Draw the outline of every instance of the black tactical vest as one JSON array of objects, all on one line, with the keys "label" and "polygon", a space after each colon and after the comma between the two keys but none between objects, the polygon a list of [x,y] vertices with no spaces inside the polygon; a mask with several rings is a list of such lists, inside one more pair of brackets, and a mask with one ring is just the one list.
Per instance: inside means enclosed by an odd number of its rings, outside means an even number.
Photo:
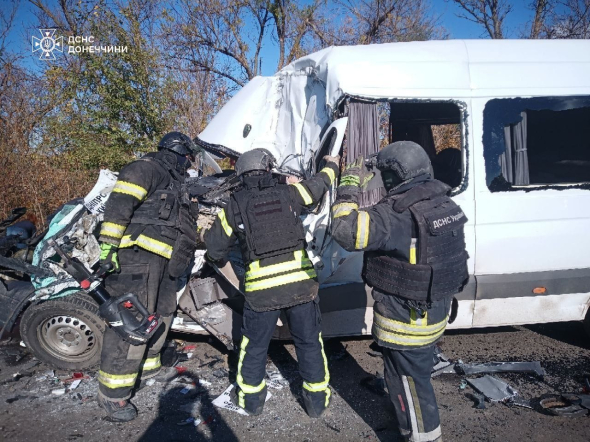
[{"label": "black tactical vest", "polygon": [[468,254],[465,249],[464,228],[467,219],[461,208],[446,195],[449,187],[438,181],[430,181],[412,188],[402,194],[385,197],[379,204],[392,204],[395,211],[399,213],[410,210],[417,237],[417,255],[416,264],[404,262],[383,251],[365,253],[364,260],[363,276],[367,284],[387,293],[413,300],[430,302],[454,295],[462,290],[469,278],[467,266]]},{"label": "black tactical vest", "polygon": [[194,257],[194,253],[196,249],[196,236],[198,209],[198,205],[190,201],[187,190],[180,180],[182,179],[174,169],[166,162],[153,157],[144,157],[139,160],[152,162],[170,174],[171,178],[166,189],[156,190],[136,209],[129,223],[144,226],[161,226],[166,231],[165,236],[175,238],[172,256],[169,263],[169,272],[171,276],[178,277],[183,273]]},{"label": "black tactical vest", "polygon": [[237,205],[235,225],[239,227],[236,232],[246,262],[252,262],[262,258],[273,257],[305,248],[305,235],[303,225],[298,215],[292,207],[292,199],[290,195],[288,185],[278,184],[277,179],[262,179],[258,187],[243,189],[233,194],[232,199]]}]

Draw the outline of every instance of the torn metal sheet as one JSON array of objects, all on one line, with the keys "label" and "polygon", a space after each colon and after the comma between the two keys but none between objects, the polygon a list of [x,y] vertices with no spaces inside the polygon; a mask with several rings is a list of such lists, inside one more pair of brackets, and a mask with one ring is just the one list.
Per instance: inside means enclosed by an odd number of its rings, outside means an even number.
[{"label": "torn metal sheet", "polygon": [[483,373],[516,372],[524,372],[533,373],[540,377],[545,376],[545,370],[541,367],[540,362],[536,361],[532,362],[493,362],[478,364],[458,364],[459,369],[466,375],[471,375]]},{"label": "torn metal sheet", "polygon": [[487,399],[493,402],[502,402],[510,399],[516,397],[518,393],[515,389],[505,382],[499,379],[489,375],[485,375],[484,377],[475,379],[467,379],[467,383],[476,390],[483,394]]}]

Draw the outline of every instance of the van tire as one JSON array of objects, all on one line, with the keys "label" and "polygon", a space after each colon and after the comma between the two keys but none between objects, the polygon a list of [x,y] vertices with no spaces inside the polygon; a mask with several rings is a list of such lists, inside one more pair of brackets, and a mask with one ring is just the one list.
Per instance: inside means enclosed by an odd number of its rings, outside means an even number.
[{"label": "van tire", "polygon": [[100,360],[103,336],[105,329],[105,323],[98,315],[98,306],[86,295],[82,293],[71,295],[34,304],[27,308],[22,317],[20,325],[21,338],[36,358],[56,368],[66,370],[81,370],[89,368],[98,364]]}]

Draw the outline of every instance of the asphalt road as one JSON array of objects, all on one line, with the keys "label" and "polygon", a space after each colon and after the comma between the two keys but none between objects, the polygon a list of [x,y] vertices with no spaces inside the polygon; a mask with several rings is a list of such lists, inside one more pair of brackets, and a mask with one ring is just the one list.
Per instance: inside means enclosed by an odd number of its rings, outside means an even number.
[{"label": "asphalt road", "polygon": [[[382,370],[382,360],[372,352],[369,338],[335,339],[326,342],[326,351],[332,376],[333,402],[327,413],[315,421],[305,415],[298,398],[301,382],[297,369],[292,343],[275,342],[271,344],[268,370],[277,369],[285,379],[281,389],[271,388],[272,397],[268,400],[263,415],[256,417],[241,416],[232,411],[216,408],[210,403],[229,386],[237,361],[215,342],[208,338],[174,335],[196,345],[189,360],[180,364],[186,368],[184,382],[158,383],[139,391],[133,400],[139,409],[139,418],[128,424],[115,424],[105,421],[95,401],[97,384],[95,372],[89,371],[78,387],[59,396],[51,392],[64,386],[61,380],[70,376],[69,372],[53,372],[43,364],[37,365],[27,351],[16,344],[2,344],[0,350],[0,440],[13,441],[221,441],[299,441],[355,441],[366,440],[397,441],[389,398],[368,387],[376,385],[373,375]],[[515,361],[540,361],[547,373],[543,381],[530,374],[502,374],[498,376],[516,389],[524,399],[532,399],[534,409],[509,407],[501,403],[486,403],[486,409],[475,409],[470,387],[460,388],[462,377],[458,375],[444,375],[433,380],[441,414],[444,441],[590,441],[590,416],[575,418],[557,417],[543,414],[538,406],[538,398],[557,392],[580,392],[583,373],[590,370],[590,340],[579,323],[556,324],[447,332],[441,347],[448,357],[466,362]],[[205,384],[183,391],[191,380]],[[191,416],[202,423],[181,425]],[[15,381],[13,375],[18,372],[25,376]]]}]

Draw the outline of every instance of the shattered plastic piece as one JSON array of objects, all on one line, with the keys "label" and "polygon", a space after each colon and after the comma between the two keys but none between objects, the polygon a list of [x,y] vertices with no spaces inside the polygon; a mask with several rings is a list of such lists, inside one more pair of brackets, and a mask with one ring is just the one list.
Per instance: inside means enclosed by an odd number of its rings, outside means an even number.
[{"label": "shattered plastic piece", "polygon": [[[248,413],[243,409],[233,404],[230,399],[230,391],[234,388],[234,384],[231,384],[222,394],[212,401],[212,404],[217,407],[227,409],[236,412],[241,415],[248,416]],[[265,402],[269,400],[272,396],[269,390],[266,395]],[[210,417],[203,423],[207,424],[210,418],[212,422],[212,417]]]},{"label": "shattered plastic piece", "polygon": [[545,376],[545,370],[541,367],[540,362],[536,361],[532,362],[493,362],[478,364],[458,364],[462,372],[466,375],[471,375],[483,373],[514,372],[528,372],[533,373],[540,377]]},{"label": "shattered plastic piece", "polygon": [[146,380],[146,385],[149,386],[151,386],[155,384],[156,382],[157,381],[153,378]]},{"label": "shattered plastic piece", "polygon": [[467,381],[473,388],[481,393],[489,400],[493,402],[503,402],[517,396],[518,392],[508,384],[499,379],[489,375],[485,375],[484,377],[473,379],[467,379]]},{"label": "shattered plastic piece", "polygon": [[461,382],[459,386],[459,389],[463,390],[467,387],[467,383],[465,379],[464,379],[462,380],[461,381]]},{"label": "shattered plastic piece", "polygon": [[516,396],[509,400],[508,404],[506,405],[513,406],[517,406],[519,407],[533,409],[533,407],[530,400],[526,399],[523,398],[519,396]]},{"label": "shattered plastic piece", "polygon": [[21,340],[19,344],[20,346],[25,348],[27,347],[25,343],[23,343],[25,342]]},{"label": "shattered plastic piece", "polygon": [[186,394],[195,388],[195,386],[193,385],[187,385],[187,386],[183,388],[180,392],[182,394]]},{"label": "shattered plastic piece", "polygon": [[65,387],[60,389],[56,389],[52,390],[52,394],[57,396],[64,395],[66,391]]},{"label": "shattered plastic piece", "polygon": [[199,425],[203,422],[201,419],[195,419],[193,422],[193,423],[195,427]]},{"label": "shattered plastic piece", "polygon": [[203,386],[207,387],[212,385],[212,383],[208,381],[201,379],[199,379],[199,383],[202,387]]},{"label": "shattered plastic piece", "polygon": [[469,396],[473,399],[475,403],[474,408],[479,409],[486,409],[485,402],[485,398],[483,394],[479,393],[475,393],[471,394],[470,392]]},{"label": "shattered plastic piece", "polygon": [[187,371],[187,368],[183,366],[176,366],[174,367],[178,373],[179,374],[181,374]]},{"label": "shattered plastic piece", "polygon": [[77,379],[71,383],[70,390],[73,390],[77,388],[81,382],[81,379]]},{"label": "shattered plastic piece", "polygon": [[191,424],[196,420],[192,417],[190,417],[182,421],[177,423],[177,425],[182,426]]}]

